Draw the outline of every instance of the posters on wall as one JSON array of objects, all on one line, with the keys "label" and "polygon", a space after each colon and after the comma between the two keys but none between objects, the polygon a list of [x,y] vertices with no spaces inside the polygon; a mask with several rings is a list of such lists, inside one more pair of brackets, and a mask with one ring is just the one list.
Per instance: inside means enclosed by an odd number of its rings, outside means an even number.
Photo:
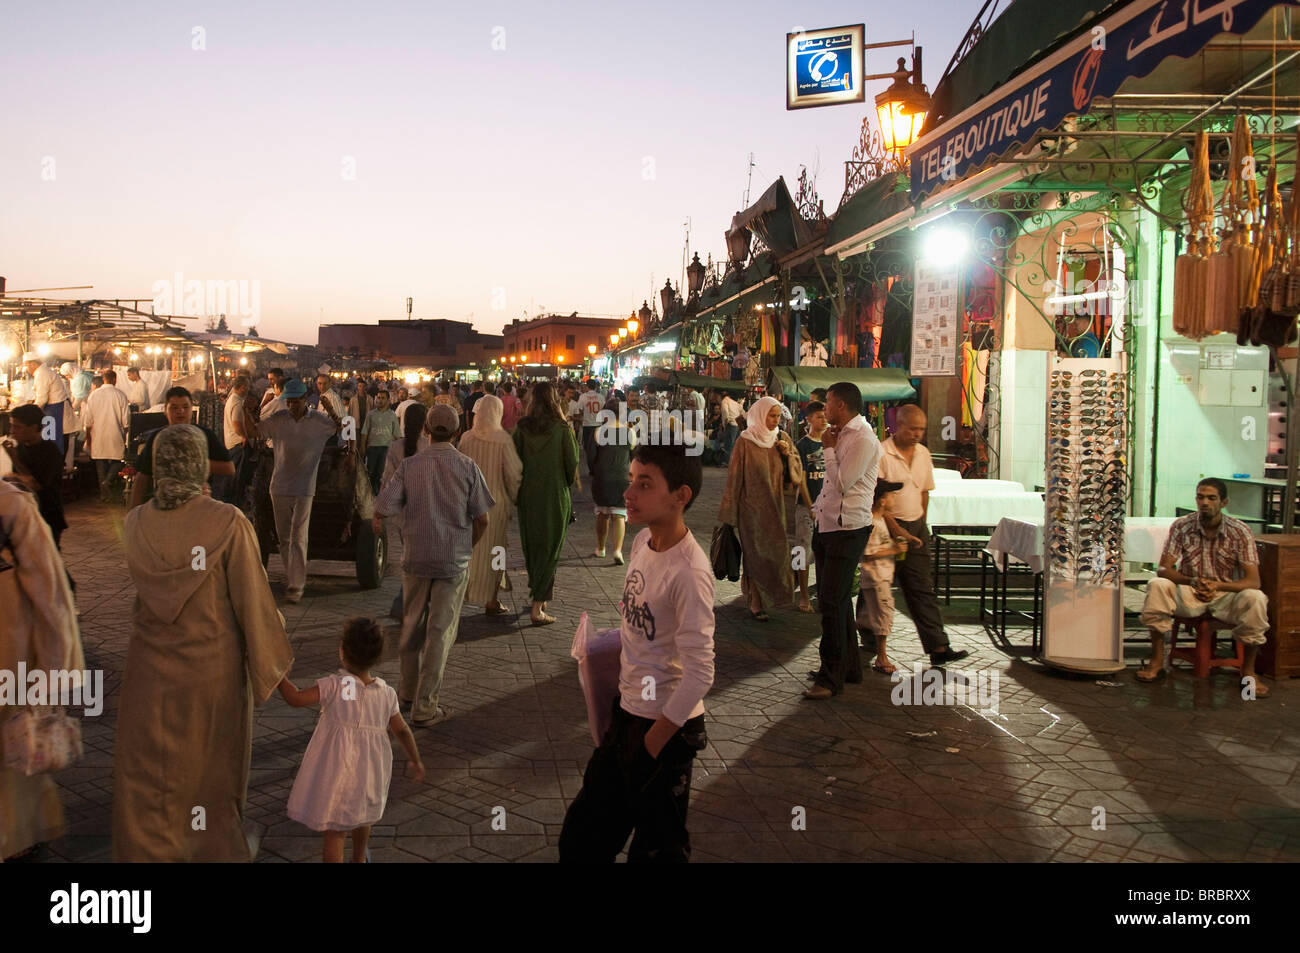
[{"label": "posters on wall", "polygon": [[959,276],[957,268],[942,268],[920,260],[916,266],[910,375],[914,377],[956,376],[959,372],[957,358],[960,336],[960,319],[958,305],[958,290]]}]

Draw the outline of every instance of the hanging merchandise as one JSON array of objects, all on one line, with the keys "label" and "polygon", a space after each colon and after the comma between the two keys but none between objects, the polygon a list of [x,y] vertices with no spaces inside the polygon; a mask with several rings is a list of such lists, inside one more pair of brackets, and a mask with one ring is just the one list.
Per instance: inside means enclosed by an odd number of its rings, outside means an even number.
[{"label": "hanging merchandise", "polygon": [[[1300,201],[1296,201],[1294,178],[1290,214],[1285,238],[1289,249],[1287,260],[1287,278],[1281,306],[1273,309],[1285,315],[1294,316],[1300,313]],[[1300,150],[1300,126],[1297,126],[1297,150]],[[1300,152],[1297,152],[1297,169],[1300,170]]]},{"label": "hanging merchandise", "polygon": [[1184,197],[1184,211],[1187,229],[1186,247],[1175,263],[1173,325],[1175,332],[1191,339],[1204,337],[1207,272],[1213,220],[1213,196],[1210,184],[1208,138],[1203,130],[1195,134],[1191,154],[1191,176]]},{"label": "hanging merchandise", "polygon": [[1253,144],[1246,116],[1240,112],[1235,121],[1232,145],[1233,163],[1228,185],[1234,192],[1236,204],[1235,233],[1236,241],[1232,247],[1237,281],[1236,313],[1222,330],[1236,331],[1238,316],[1251,307],[1258,292],[1258,283],[1254,276],[1256,252],[1260,239],[1260,206]]},{"label": "hanging merchandise", "polygon": [[1250,306],[1253,295],[1251,284],[1255,253],[1251,243],[1253,222],[1258,213],[1258,196],[1251,139],[1246,117],[1238,113],[1232,134],[1226,180],[1219,207],[1223,225],[1219,232],[1221,243],[1218,251],[1208,257],[1205,296],[1206,306],[1204,331],[1209,334],[1239,331],[1241,312]]}]

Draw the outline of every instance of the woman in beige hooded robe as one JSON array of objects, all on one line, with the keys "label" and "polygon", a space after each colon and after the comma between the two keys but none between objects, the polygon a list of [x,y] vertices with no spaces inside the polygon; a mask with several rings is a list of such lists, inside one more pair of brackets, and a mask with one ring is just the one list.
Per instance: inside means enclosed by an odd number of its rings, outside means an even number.
[{"label": "woman in beige hooded robe", "polygon": [[124,525],[127,565],[138,594],[117,723],[113,810],[113,857],[119,861],[246,861],[251,859],[243,818],[251,753],[253,704],[263,704],[290,668],[293,656],[264,571],[252,525],[236,507],[215,501],[201,492],[208,470],[206,436],[192,425],[166,427],[154,441],[155,500],[130,512]]},{"label": "woman in beige hooded robe", "polygon": [[508,524],[513,511],[522,477],[522,463],[514,446],[513,437],[502,428],[503,402],[491,394],[480,397],[474,406],[474,426],[461,437],[458,449],[477,463],[496,505],[488,513],[488,528],[473,549],[465,598],[466,603],[484,605],[486,615],[499,615],[508,611],[499,603],[498,592],[505,587],[505,570],[497,567],[497,547],[506,547]]},{"label": "woman in beige hooded robe", "polygon": [[[46,522],[40,515],[35,497],[18,486],[0,480],[0,671],[17,674],[20,661],[28,671],[82,671],[85,667],[75,607],[62,560]],[[45,774],[29,777],[17,771],[6,770],[0,757],[0,860],[12,858],[63,834],[64,817],[53,775]],[[0,704],[0,733],[5,722],[23,711],[18,705]]]},{"label": "woman in beige hooded robe", "polygon": [[733,449],[719,514],[722,523],[736,527],[742,547],[742,591],[749,601],[751,616],[761,621],[769,621],[766,609],[792,605],[794,578],[791,565],[791,550],[787,536],[784,488],[785,483],[800,484],[804,476],[799,456],[788,436],[778,430],[781,417],[781,403],[765,395],[748,410],[748,427],[742,432]]}]

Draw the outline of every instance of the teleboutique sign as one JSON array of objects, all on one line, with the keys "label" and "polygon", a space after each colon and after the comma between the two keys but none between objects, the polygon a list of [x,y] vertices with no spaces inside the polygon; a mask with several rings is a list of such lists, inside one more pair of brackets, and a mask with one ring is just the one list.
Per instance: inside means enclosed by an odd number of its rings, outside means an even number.
[{"label": "teleboutique sign", "polygon": [[1084,112],[1094,97],[1113,95],[1127,78],[1147,75],[1169,56],[1193,56],[1219,33],[1243,34],[1251,29],[1273,6],[1297,6],[1297,0],[1137,0],[1062,48],[918,142],[906,153],[911,161],[911,197],[915,201],[1025,144],[1037,131],[1054,129],[1068,117]]}]

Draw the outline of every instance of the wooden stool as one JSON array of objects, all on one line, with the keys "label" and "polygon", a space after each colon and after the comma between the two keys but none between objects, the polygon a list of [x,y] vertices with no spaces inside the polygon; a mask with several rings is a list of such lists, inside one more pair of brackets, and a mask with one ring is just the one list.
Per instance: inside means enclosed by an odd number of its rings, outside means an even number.
[{"label": "wooden stool", "polygon": [[[1193,663],[1194,677],[1203,678],[1208,676],[1213,667],[1235,667],[1240,671],[1244,664],[1244,645],[1236,640],[1235,656],[1215,657],[1215,645],[1218,631],[1231,627],[1207,614],[1196,618],[1173,616],[1168,660],[1170,667],[1176,658]],[[1183,625],[1195,634],[1195,647],[1178,648],[1177,644],[1178,632]]]}]

